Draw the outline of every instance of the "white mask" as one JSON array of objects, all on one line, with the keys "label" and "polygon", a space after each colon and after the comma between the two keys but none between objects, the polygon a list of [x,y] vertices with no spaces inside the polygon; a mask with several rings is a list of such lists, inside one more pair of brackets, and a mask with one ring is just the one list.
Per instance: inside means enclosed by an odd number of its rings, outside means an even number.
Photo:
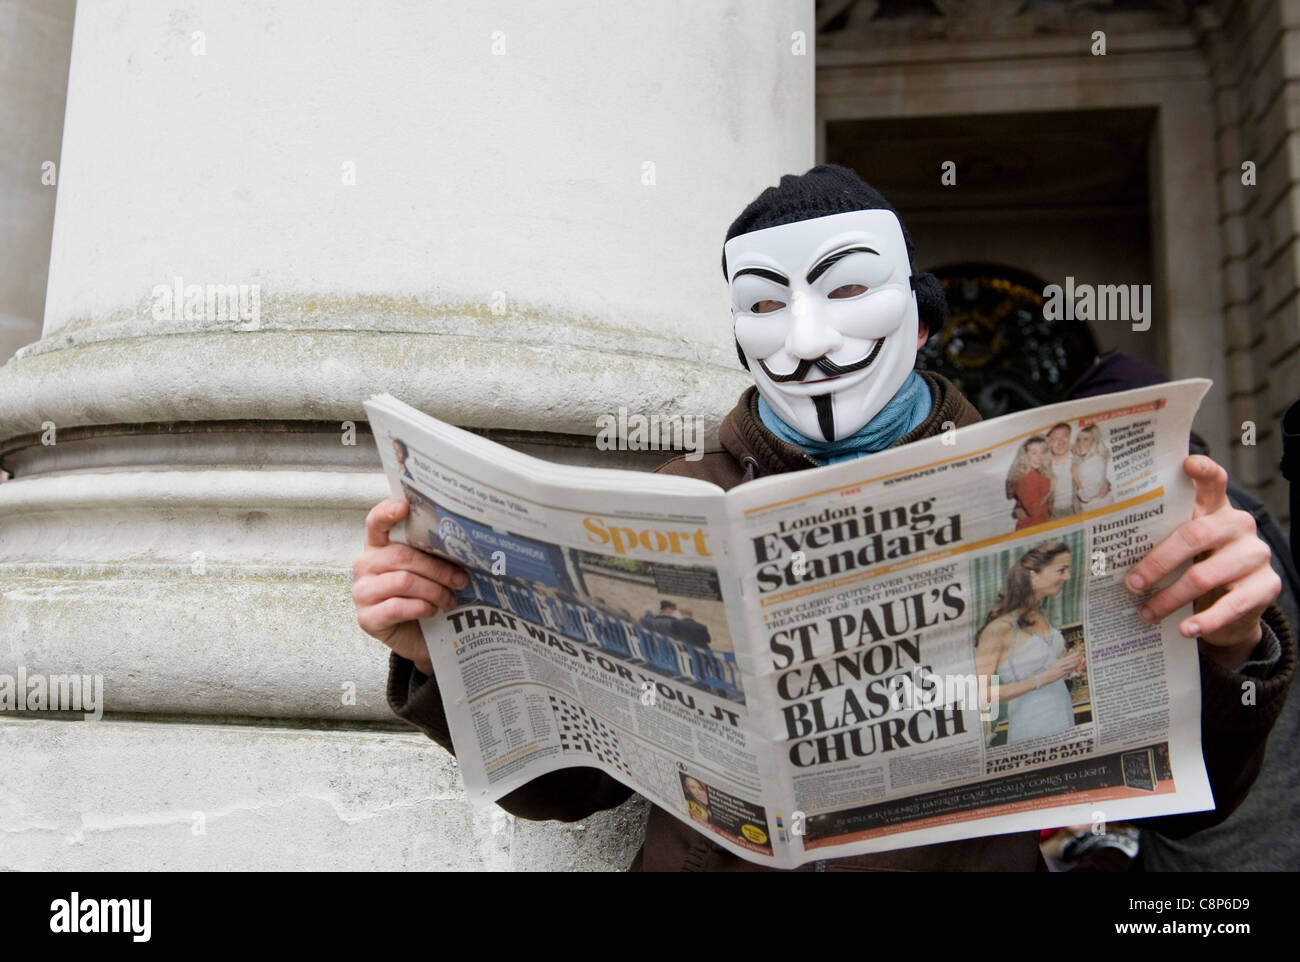
[{"label": "white mask", "polygon": [[763,398],[787,424],[809,439],[839,440],[862,429],[894,396],[914,370],[919,327],[918,307],[911,283],[911,268],[901,225],[893,211],[862,209],[749,232],[724,243],[731,293],[735,335]]}]

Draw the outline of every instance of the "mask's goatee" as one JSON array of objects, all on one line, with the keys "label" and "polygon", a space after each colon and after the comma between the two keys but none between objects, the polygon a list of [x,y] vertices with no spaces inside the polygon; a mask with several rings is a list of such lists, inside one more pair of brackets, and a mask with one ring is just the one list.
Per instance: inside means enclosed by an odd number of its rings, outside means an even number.
[{"label": "mask's goatee", "polygon": [[835,440],[834,427],[833,403],[831,393],[812,397],[817,415],[819,427],[826,441],[830,442]]}]

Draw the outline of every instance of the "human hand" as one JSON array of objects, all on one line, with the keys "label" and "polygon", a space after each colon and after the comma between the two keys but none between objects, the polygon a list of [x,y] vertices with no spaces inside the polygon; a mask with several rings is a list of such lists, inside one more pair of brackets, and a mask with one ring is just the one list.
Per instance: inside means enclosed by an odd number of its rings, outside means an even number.
[{"label": "human hand", "polygon": [[1017,502],[1013,511],[1013,518],[1016,520],[1022,520],[1029,517],[1029,512]]},{"label": "human hand", "polygon": [[1044,685],[1058,680],[1069,674],[1079,670],[1081,666],[1081,656],[1074,654],[1068,654],[1059,658],[1036,676],[1039,681]]},{"label": "human hand", "polygon": [[1280,595],[1281,581],[1270,565],[1271,548],[1258,537],[1255,521],[1251,513],[1233,508],[1226,497],[1227,472],[1207,456],[1193,455],[1183,461],[1183,471],[1192,479],[1196,493],[1193,518],[1183,522],[1131,569],[1125,581],[1130,591],[1137,593],[1158,582],[1185,561],[1196,560],[1177,580],[1145,601],[1139,609],[1139,617],[1152,624],[1192,601],[1195,613],[1180,624],[1179,631],[1186,637],[1200,637],[1202,653],[1232,670],[1244,663],[1261,637],[1260,615]]},{"label": "human hand", "polygon": [[357,611],[357,621],[363,631],[385,644],[400,656],[413,662],[422,674],[433,675],[432,663],[417,619],[430,617],[440,609],[451,610],[456,604],[453,591],[468,584],[468,577],[461,568],[404,544],[390,542],[389,533],[394,525],[408,514],[409,507],[405,501],[390,498],[380,502],[367,514],[365,548],[353,565],[354,582],[352,595]]}]

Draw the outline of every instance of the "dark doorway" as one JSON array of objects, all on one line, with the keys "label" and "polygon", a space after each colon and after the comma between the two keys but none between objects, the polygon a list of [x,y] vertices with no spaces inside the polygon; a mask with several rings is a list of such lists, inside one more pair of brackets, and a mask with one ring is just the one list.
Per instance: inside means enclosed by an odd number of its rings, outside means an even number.
[{"label": "dark doorway", "polygon": [[1066,390],[1083,374],[1099,351],[1087,322],[1046,321],[1043,310],[1045,281],[1035,276],[1003,265],[970,263],[945,266],[934,270],[946,292],[950,314],[946,326],[933,334],[918,356],[918,365],[942,374],[954,382],[986,418],[1064,400]]},{"label": "dark doorway", "polygon": [[1119,350],[1159,366],[1159,338],[1137,334],[1123,321],[1043,321],[1041,305],[1044,288],[1072,276],[1077,283],[1147,284],[1152,282],[1149,157],[1156,116],[1153,108],[845,120],[826,123],[826,161],[852,167],[895,205],[916,245],[917,267],[941,275],[957,323],[928,343],[922,362],[955,379],[986,417],[1056,400],[1099,351]]}]

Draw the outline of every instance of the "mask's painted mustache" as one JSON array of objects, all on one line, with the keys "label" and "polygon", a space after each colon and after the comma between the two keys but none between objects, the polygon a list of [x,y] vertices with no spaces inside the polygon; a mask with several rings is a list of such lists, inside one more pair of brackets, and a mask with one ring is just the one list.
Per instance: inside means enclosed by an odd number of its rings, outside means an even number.
[{"label": "mask's painted mustache", "polygon": [[869,354],[858,362],[842,366],[831,361],[825,356],[814,360],[802,359],[792,373],[781,375],[773,373],[762,360],[757,361],[764,373],[774,382],[780,383],[803,380],[814,366],[831,377],[840,376],[868,367],[875,359],[881,350],[885,339],[883,337],[878,340]]}]

